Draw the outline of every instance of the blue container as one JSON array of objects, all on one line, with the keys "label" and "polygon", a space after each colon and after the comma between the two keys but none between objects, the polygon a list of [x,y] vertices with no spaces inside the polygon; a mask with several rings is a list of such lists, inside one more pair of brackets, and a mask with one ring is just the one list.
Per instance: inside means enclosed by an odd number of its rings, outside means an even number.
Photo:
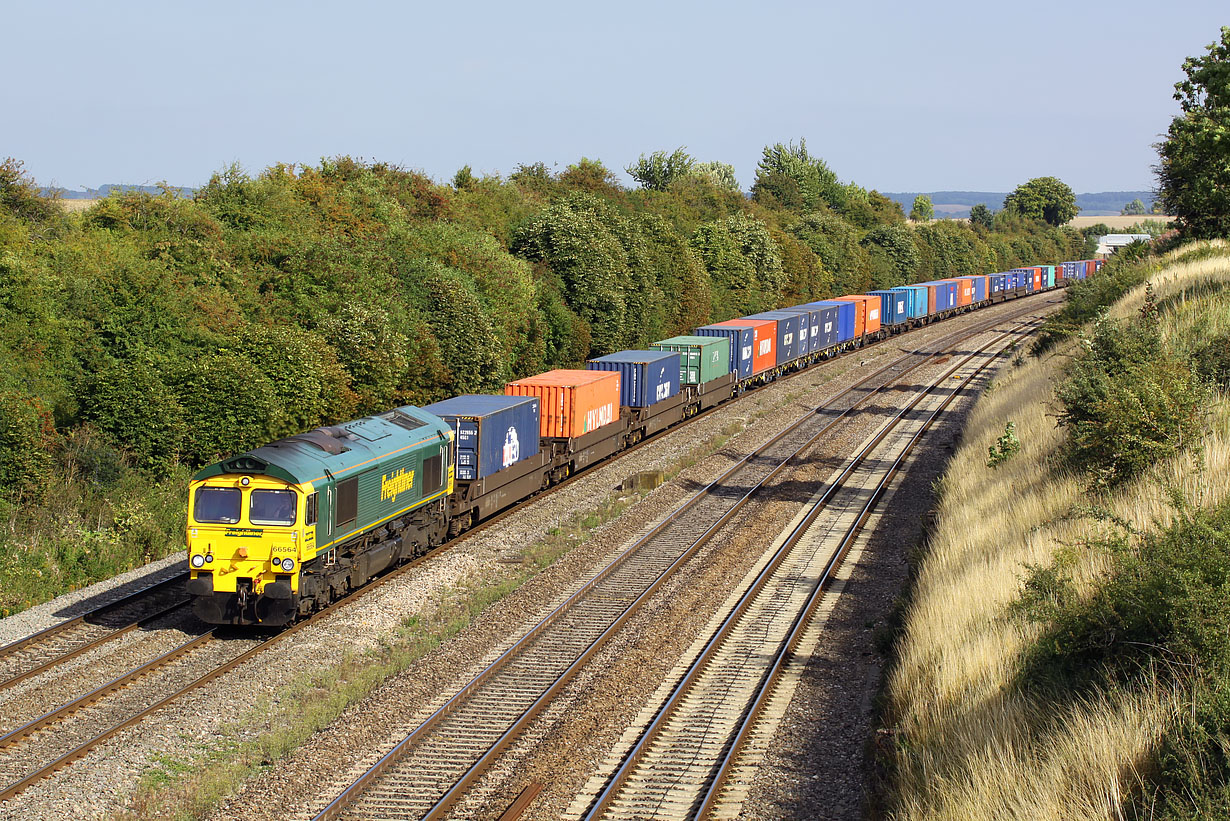
[{"label": "blue container", "polygon": [[1003,273],[997,273],[988,275],[988,282],[990,286],[990,298],[1002,296],[1007,288],[1007,280],[1010,275]]},{"label": "blue container", "polygon": [[921,286],[911,285],[907,286],[899,286],[889,290],[907,292],[907,311],[909,318],[913,319],[926,317],[928,313],[928,288]]},{"label": "blue container", "polygon": [[694,332],[699,336],[710,336],[727,338],[730,342],[731,348],[730,363],[731,371],[737,374],[737,379],[741,380],[751,377],[753,372],[753,361],[754,329],[749,326],[744,327],[708,325],[696,328]]},{"label": "blue container", "polygon": [[1028,293],[1034,292],[1034,271],[1031,269],[1017,268],[1011,272],[1017,275],[1017,282],[1018,288],[1023,290]]},{"label": "blue container", "polygon": [[797,305],[782,310],[806,312],[808,318],[807,345],[807,355],[822,349],[820,342],[820,324],[823,311],[816,306]]},{"label": "blue container", "polygon": [[811,351],[811,331],[812,311],[805,306],[792,306],[778,309],[769,313],[791,314],[798,317],[797,357],[806,357]]},{"label": "blue container", "polygon": [[847,342],[854,339],[854,335],[857,309],[853,302],[831,300],[829,301],[820,301],[807,304],[810,306],[818,306],[824,308],[837,308],[837,338],[835,344]]},{"label": "blue container", "polygon": [[932,313],[951,310],[957,306],[957,294],[958,284],[954,281],[946,280],[944,281],[932,281],[920,284],[931,286],[935,286],[936,304],[932,309]]},{"label": "blue container", "polygon": [[676,396],[680,390],[680,353],[675,351],[651,351],[638,350],[618,352],[587,361],[586,370],[614,371],[620,373],[621,405],[631,407],[648,407]]},{"label": "blue container", "polygon": [[427,406],[423,410],[438,416],[452,428],[455,434],[456,476],[457,481],[471,481],[483,478],[536,455],[539,449],[540,413],[539,400],[535,397],[492,395],[463,395]]},{"label": "blue container", "polygon": [[907,294],[895,289],[877,290],[868,292],[868,296],[878,296],[881,301],[881,324],[890,326],[907,322],[909,318],[908,302],[910,298]]},{"label": "blue container", "polygon": [[800,310],[807,310],[809,314],[809,334],[810,342],[809,353],[815,353],[824,350],[837,344],[838,322],[838,309],[836,305],[822,306],[815,304],[808,304],[795,307]]},{"label": "blue container", "polygon": [[799,358],[799,314],[778,311],[768,311],[743,318],[775,321],[777,326],[777,357],[776,364],[780,366]]}]

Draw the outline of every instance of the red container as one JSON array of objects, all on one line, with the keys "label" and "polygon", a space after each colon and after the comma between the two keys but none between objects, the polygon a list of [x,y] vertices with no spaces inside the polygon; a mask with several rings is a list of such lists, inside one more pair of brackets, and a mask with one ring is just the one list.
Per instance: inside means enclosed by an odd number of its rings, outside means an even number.
[{"label": "red container", "polygon": [[505,395],[538,397],[540,401],[540,434],[545,437],[576,438],[619,419],[620,385],[620,373],[613,371],[597,371],[560,369],[506,383]]},{"label": "red container", "polygon": [[843,301],[848,301],[856,304],[855,326],[855,338],[860,337],[865,334],[872,334],[878,332],[881,326],[881,311],[882,301],[878,296],[856,295],[847,295],[836,299]]},{"label": "red container", "polygon": [[749,327],[753,329],[752,376],[775,367],[777,359],[776,343],[777,335],[777,324],[776,320],[752,319],[736,319],[712,324],[718,327]]},{"label": "red container", "polygon": [[972,302],[974,287],[972,282],[965,278],[952,278],[946,281],[957,282],[956,294],[957,298],[956,307],[962,307],[969,306]]},{"label": "red container", "polygon": [[1096,273],[1096,260],[1086,260],[1085,263],[1085,276],[1087,277],[1091,276]]}]

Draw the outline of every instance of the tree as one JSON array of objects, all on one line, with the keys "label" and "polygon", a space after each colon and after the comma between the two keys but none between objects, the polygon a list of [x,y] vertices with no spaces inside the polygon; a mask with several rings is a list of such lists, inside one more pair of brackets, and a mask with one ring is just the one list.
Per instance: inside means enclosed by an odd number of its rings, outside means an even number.
[{"label": "tree", "polygon": [[934,216],[934,208],[931,200],[929,196],[925,194],[921,194],[915,197],[909,216],[911,220],[917,222],[929,222]]},{"label": "tree", "polygon": [[754,198],[758,201],[775,200],[782,206],[794,210],[813,211],[825,205],[840,211],[845,207],[848,192],[836,175],[820,157],[811,157],[802,138],[797,146],[793,143],[786,145],[780,143],[764,148],[753,189]]},{"label": "tree", "polygon": [[1143,202],[1138,197],[1131,202],[1126,204],[1122,210],[1120,215],[1127,216],[1139,216],[1147,213]]},{"label": "tree", "polygon": [[455,189],[462,190],[472,188],[477,182],[470,165],[465,165],[456,172],[452,182]]},{"label": "tree", "polygon": [[991,230],[993,226],[993,215],[984,203],[978,203],[971,207],[970,214],[970,221],[972,225],[980,226],[986,230]]},{"label": "tree", "polygon": [[691,175],[709,180],[717,187],[734,192],[739,192],[740,188],[733,165],[715,161],[694,164],[691,169]]},{"label": "tree", "polygon": [[694,158],[685,151],[685,147],[681,146],[669,155],[663,151],[656,151],[647,157],[643,154],[639,157],[638,161],[625,169],[642,187],[649,190],[665,191],[674,181],[690,174],[695,163]]},{"label": "tree", "polygon": [[1164,142],[1157,145],[1161,161],[1156,170],[1160,185],[1160,199],[1166,212],[1175,215],[1182,234],[1198,238],[1210,238],[1230,235],[1230,27],[1222,27],[1220,41],[1207,46],[1207,56],[1186,59],[1182,66],[1187,79],[1176,84],[1174,97],[1180,104],[1183,113],[1173,119]]},{"label": "tree", "polygon": [[1080,211],[1075,202],[1075,196],[1071,188],[1055,177],[1048,176],[1033,179],[1020,185],[1004,199],[1005,208],[1013,211],[1027,218],[1043,220],[1054,226],[1060,226],[1070,221]]},{"label": "tree", "polygon": [[34,180],[24,169],[24,163],[11,157],[0,162],[0,213],[7,212],[32,222],[47,222],[60,214],[54,199],[42,197]]}]

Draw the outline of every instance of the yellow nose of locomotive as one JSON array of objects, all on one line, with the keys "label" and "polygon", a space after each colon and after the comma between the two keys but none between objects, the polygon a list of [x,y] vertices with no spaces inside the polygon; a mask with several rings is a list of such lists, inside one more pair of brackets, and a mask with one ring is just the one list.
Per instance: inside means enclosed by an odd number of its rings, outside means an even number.
[{"label": "yellow nose of locomotive", "polygon": [[285,623],[293,618],[295,597],[298,592],[298,570],[302,561],[304,489],[268,476],[220,475],[190,485],[188,534],[189,590],[199,617],[212,623]]}]

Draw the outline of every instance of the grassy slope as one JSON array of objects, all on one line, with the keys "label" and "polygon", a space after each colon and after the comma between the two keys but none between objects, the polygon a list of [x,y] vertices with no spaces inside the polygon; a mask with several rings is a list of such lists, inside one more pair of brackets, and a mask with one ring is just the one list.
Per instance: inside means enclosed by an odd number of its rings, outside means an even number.
[{"label": "grassy slope", "polygon": [[[1015,683],[1038,629],[1009,614],[1029,565],[1049,565],[1058,550],[1110,534],[1106,515],[1094,513],[1083,481],[1058,467],[1065,433],[1056,426],[1052,388],[1079,341],[1072,341],[1041,360],[1032,360],[1004,376],[973,412],[962,445],[943,480],[938,523],[921,563],[888,691],[888,710],[896,730],[897,763],[890,801],[895,815],[904,818],[967,819],[1121,817],[1122,802],[1150,773],[1151,757],[1181,698],[1166,685],[1102,693],[1059,709]],[[1154,476],[1130,484],[1095,504],[1141,531],[1167,525],[1174,517],[1166,487],[1180,488],[1192,503],[1206,508],[1230,499],[1230,402],[1221,396],[1208,417],[1209,432],[1202,450],[1167,461]],[[1182,263],[1178,252],[1150,279],[1164,312],[1163,329],[1177,343],[1201,322],[1224,331],[1230,323],[1230,250],[1223,245],[1217,257]],[[998,468],[987,468],[987,450],[1003,433],[1007,421],[1014,421],[1023,450]],[[1101,552],[1076,550],[1075,576],[1089,584],[1105,570]],[[1144,303],[1143,285],[1130,292],[1111,309],[1111,316],[1128,316]]]}]

